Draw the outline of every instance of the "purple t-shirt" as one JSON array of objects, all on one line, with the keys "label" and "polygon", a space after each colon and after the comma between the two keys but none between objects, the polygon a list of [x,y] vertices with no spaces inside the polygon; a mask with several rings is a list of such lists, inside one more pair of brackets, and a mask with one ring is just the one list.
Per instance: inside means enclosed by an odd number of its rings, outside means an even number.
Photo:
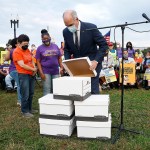
[{"label": "purple t-shirt", "polygon": [[10,57],[11,63],[9,68],[9,72],[13,72],[12,71],[16,70],[16,68],[13,61],[13,56],[12,58],[13,54],[14,49],[13,48],[10,52]]},{"label": "purple t-shirt", "polygon": [[57,45],[52,43],[51,42],[50,46],[46,46],[43,44],[38,47],[36,53],[36,59],[39,59],[40,60],[42,69],[44,74],[49,74],[54,75],[59,74],[59,64],[58,59],[61,55],[60,51]]},{"label": "purple t-shirt", "polygon": [[122,58],[122,49],[121,48],[117,48],[117,54],[118,58]]},{"label": "purple t-shirt", "polygon": [[135,52],[135,50],[133,49],[128,49],[128,57],[134,58]]}]

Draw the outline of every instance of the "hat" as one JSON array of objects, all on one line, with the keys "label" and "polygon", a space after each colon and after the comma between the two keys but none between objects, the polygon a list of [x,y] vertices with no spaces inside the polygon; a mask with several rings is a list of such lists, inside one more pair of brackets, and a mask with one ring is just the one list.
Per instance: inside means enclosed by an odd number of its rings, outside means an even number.
[{"label": "hat", "polygon": [[113,44],[114,43],[110,42],[109,41],[108,46],[113,46]]}]

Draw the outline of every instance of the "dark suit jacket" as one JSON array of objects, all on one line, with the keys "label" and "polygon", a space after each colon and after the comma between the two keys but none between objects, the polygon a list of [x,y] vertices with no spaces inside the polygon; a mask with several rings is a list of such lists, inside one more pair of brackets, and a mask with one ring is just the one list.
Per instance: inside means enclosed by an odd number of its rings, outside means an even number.
[{"label": "dark suit jacket", "polygon": [[[84,57],[88,56],[90,59],[91,60],[95,60],[99,62],[100,64],[103,60],[103,58],[108,48],[106,41],[102,35],[97,29],[95,30],[86,31],[84,30],[88,29],[97,28],[97,26],[93,24],[89,23],[81,22],[80,37],[80,46],[79,51],[76,47],[73,40],[73,33],[72,33],[67,29],[69,28],[65,28],[63,31],[64,40],[65,44],[64,53],[65,59],[70,59],[72,54],[74,58]],[[97,47],[98,46],[100,47]]]}]

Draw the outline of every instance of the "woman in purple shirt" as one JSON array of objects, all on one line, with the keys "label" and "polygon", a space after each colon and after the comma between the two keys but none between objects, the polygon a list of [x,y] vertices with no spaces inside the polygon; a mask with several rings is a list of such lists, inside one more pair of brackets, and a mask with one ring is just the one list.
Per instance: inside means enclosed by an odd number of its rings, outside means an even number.
[{"label": "woman in purple shirt", "polygon": [[128,50],[128,57],[134,58],[135,56],[135,50],[134,50],[131,42],[129,42],[131,41],[127,42],[126,47],[127,52]]},{"label": "woman in purple shirt", "polygon": [[41,32],[41,35],[43,44],[38,47],[36,53],[37,64],[38,68],[41,78],[43,81],[43,95],[45,95],[53,92],[53,88],[52,79],[59,77],[59,68],[60,66],[60,71],[62,74],[63,66],[62,68],[62,63],[61,54],[59,49],[57,45],[52,43],[51,42],[51,38],[47,30],[43,29]]}]

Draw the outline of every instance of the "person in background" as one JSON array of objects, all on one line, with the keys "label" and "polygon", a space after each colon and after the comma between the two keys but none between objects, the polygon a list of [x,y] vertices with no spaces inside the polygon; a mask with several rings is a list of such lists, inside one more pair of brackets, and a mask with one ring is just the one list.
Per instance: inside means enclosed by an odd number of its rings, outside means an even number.
[{"label": "person in background", "polygon": [[[143,64],[144,72],[148,69],[150,70],[150,52],[149,50],[146,54],[145,58],[142,64]],[[148,90],[150,89],[150,80],[144,79],[144,87],[147,91]]]},{"label": "person in background", "polygon": [[127,42],[126,47],[127,52],[128,50],[128,56],[132,58],[135,58],[135,50],[134,50],[131,42]]},{"label": "person in background", "polygon": [[135,51],[135,58],[134,59],[136,63],[137,65],[137,63],[142,64],[143,60],[143,59],[140,55],[138,51]]},{"label": "person in background", "polygon": [[109,49],[109,53],[113,58],[114,62],[114,66],[118,65],[117,64],[117,53],[115,49],[114,48],[114,44],[111,42],[109,42],[108,45]]},{"label": "person in background", "polygon": [[6,78],[5,76],[6,90],[8,92],[13,92],[17,90],[17,84],[14,79],[9,75],[11,74],[7,74]]},{"label": "person in background", "polygon": [[16,49],[14,50],[13,55],[13,60],[16,67],[16,69],[18,73],[19,83],[20,87],[21,99],[21,111],[23,116],[27,118],[33,117],[33,114],[34,112],[32,108],[32,101],[34,93],[35,73],[36,75],[37,69],[32,59],[32,56],[30,50],[28,49],[29,43],[29,37],[26,35],[25,34],[21,34],[18,38],[18,45]]},{"label": "person in background", "polygon": [[118,61],[121,57],[122,59],[122,50],[121,46],[119,42],[117,42],[116,45],[117,57]]},{"label": "person in background", "polygon": [[[17,105],[20,106],[21,106],[21,98],[20,89],[19,82],[18,73],[16,69],[16,67],[13,60],[13,53],[15,49],[17,46],[17,38],[13,38],[15,39],[12,39],[10,45],[11,43],[12,48],[11,49],[7,51],[7,53],[5,57],[6,62],[7,61],[11,60],[11,63],[9,68],[9,72],[10,76],[14,79],[16,84],[17,84],[17,98],[18,96],[17,101]],[[11,83],[8,79],[7,81],[8,85],[7,89],[8,88],[11,90],[13,87],[12,88]]]},{"label": "person in background", "polygon": [[[63,31],[64,43],[65,43],[64,52],[65,59],[71,59],[72,54],[74,58],[87,57],[91,60],[91,64],[90,68],[91,70],[95,70],[96,68],[97,75],[96,77],[92,77],[91,80],[91,93],[94,94],[98,94],[100,93],[99,86],[99,76],[102,66],[102,62],[107,49],[108,49],[108,47],[106,41],[98,29],[86,31],[86,29],[98,28],[97,27],[97,26],[91,23],[88,23],[80,21],[77,15],[76,11],[72,10],[66,10],[63,14],[63,20],[66,27]],[[98,49],[97,47],[98,45]]]},{"label": "person in background", "polygon": [[105,56],[104,55],[104,60],[102,62],[102,69],[105,69],[114,67],[115,63],[114,65],[114,60],[113,56],[109,53],[109,50],[107,50]]},{"label": "person in background", "polygon": [[36,65],[37,65],[36,58],[35,59],[36,55],[36,49],[37,49],[34,43],[33,45],[32,43],[31,48],[31,53],[33,57],[32,57],[35,64]]},{"label": "person in background", "polygon": [[[128,50],[124,50],[123,52],[123,56],[124,60],[123,62],[126,63],[131,63],[135,64],[135,60],[133,58],[129,57],[128,52]],[[126,81],[128,80],[128,76],[124,76],[124,85],[127,85],[127,82]],[[122,59],[121,57],[119,60],[119,63],[122,63]],[[136,83],[130,83],[130,85],[134,85]]]},{"label": "person in background", "polygon": [[138,89],[141,83],[142,85],[143,79],[143,78],[141,74],[142,70],[142,65],[143,59],[140,54],[139,51],[135,51],[135,58],[134,58],[136,65],[136,79],[137,87]]},{"label": "person in background", "polygon": [[[124,50],[123,53],[124,63],[134,63],[135,65],[135,60],[131,57],[128,55],[128,50]],[[120,64],[122,62],[122,58],[120,58],[119,60]]]},{"label": "person in background", "polygon": [[9,70],[9,65],[7,61],[3,61],[5,62],[1,65],[0,66],[0,82],[2,86],[2,90],[5,90],[6,87],[5,78],[8,74]]},{"label": "person in background", "polygon": [[62,56],[64,56],[64,42],[61,42],[61,44],[60,51]]},{"label": "person in background", "polygon": [[[106,69],[110,68],[114,68],[115,63],[114,65],[114,59],[112,55],[110,54],[109,53],[109,48],[106,52],[106,56],[105,54],[104,59],[102,62],[102,69],[100,73],[100,83],[102,83],[101,78],[103,81],[103,76],[105,76],[105,74],[103,70]],[[102,85],[102,89],[113,88],[113,84],[109,83],[108,85],[105,81]]]},{"label": "person in background", "polygon": [[53,84],[52,80],[59,77],[59,66],[60,68],[60,73],[62,74],[63,69],[61,55],[60,50],[56,44],[52,43],[51,42],[51,38],[47,30],[43,29],[41,32],[42,43],[44,43],[37,48],[36,56],[38,69],[42,80],[43,80],[43,95],[46,95],[50,93],[53,93]]}]

